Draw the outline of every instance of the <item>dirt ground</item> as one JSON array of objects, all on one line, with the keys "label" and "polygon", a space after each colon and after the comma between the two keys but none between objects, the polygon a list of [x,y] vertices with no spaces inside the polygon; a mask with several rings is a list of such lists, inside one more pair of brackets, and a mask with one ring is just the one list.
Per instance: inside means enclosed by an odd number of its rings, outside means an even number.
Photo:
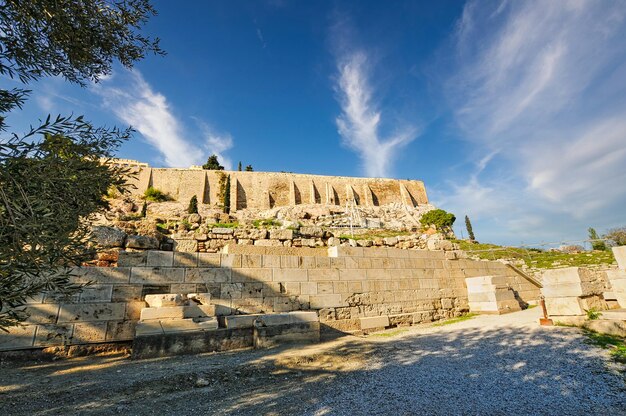
[{"label": "dirt ground", "polygon": [[609,360],[607,351],[588,344],[580,331],[574,328],[542,328],[536,324],[539,311],[535,309],[503,316],[481,316],[451,325],[417,327],[391,330],[366,337],[347,337],[311,346],[288,346],[267,350],[248,350],[133,361],[123,354],[43,361],[6,360],[0,364],[0,415],[120,414],[129,415],[186,415],[227,414],[257,415],[414,414],[597,414],[626,415],[626,385],[623,370]]}]

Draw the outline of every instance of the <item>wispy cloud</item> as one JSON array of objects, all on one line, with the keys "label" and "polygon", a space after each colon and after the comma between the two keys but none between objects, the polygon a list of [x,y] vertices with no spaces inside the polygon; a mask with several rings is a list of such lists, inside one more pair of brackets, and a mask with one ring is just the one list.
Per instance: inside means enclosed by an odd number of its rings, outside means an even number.
[{"label": "wispy cloud", "polygon": [[386,138],[381,137],[381,113],[373,98],[373,93],[368,78],[368,62],[367,55],[363,52],[353,52],[338,59],[338,67],[339,75],[336,87],[338,94],[338,99],[342,109],[342,113],[336,120],[339,132],[345,144],[357,153],[361,159],[365,173],[372,177],[382,177],[389,176],[391,172],[390,166],[400,149],[417,137],[418,131],[415,126],[408,126],[396,130]]},{"label": "wispy cloud", "polygon": [[227,157],[224,153],[233,147],[233,140],[229,133],[224,134],[218,133],[208,124],[194,117],[201,130],[204,138],[204,147],[208,152],[210,154],[215,154],[226,170],[232,170],[233,167],[231,159]]},{"label": "wispy cloud", "polygon": [[[492,215],[506,215],[511,201],[524,209],[508,213],[509,222],[519,224],[519,218],[527,217],[567,215],[573,223],[596,223],[617,218],[617,202],[626,200],[626,83],[626,10],[620,2],[583,1],[554,2],[535,1],[483,3],[469,2],[457,24],[455,73],[448,79],[447,92],[463,136],[485,154],[499,152],[489,163],[508,170],[517,180],[518,188],[510,189],[510,182],[487,174],[471,176],[467,182],[452,189],[458,196],[484,195],[485,189],[493,190],[488,197],[475,199],[461,209],[484,211],[480,205],[489,204]],[[553,228],[538,232],[564,232]]]},{"label": "wispy cloud", "polygon": [[221,161],[225,161],[223,152],[231,148],[233,143],[232,139],[229,135],[219,136],[213,134],[206,123],[196,119],[204,138],[203,143],[191,140],[185,127],[175,115],[170,104],[164,95],[156,91],[148,84],[139,71],[122,70],[106,80],[93,86],[93,90],[102,97],[105,107],[112,111],[122,122],[129,124],[134,128],[152,145],[160,152],[166,165],[173,167],[188,167],[195,164],[202,164],[206,159],[207,155],[203,148],[220,156]]}]

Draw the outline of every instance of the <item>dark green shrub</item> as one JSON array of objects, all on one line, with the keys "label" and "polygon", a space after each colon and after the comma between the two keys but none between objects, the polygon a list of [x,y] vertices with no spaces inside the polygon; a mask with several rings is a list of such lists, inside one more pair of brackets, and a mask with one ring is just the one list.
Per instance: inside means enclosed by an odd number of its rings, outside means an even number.
[{"label": "dark green shrub", "polygon": [[140,215],[143,219],[144,218],[147,216],[147,203],[148,202],[144,201],[142,207]]},{"label": "dark green shrub", "polygon": [[198,204],[197,197],[195,194],[190,200],[189,205],[187,210],[188,214],[197,214],[198,212]]},{"label": "dark green shrub", "polygon": [[161,202],[166,201],[170,199],[166,194],[159,190],[151,186],[144,192],[144,199],[148,201],[157,202]]},{"label": "dark green shrub", "polygon": [[594,228],[590,227],[589,229],[588,227],[588,235],[591,242],[592,249],[602,251],[606,250],[606,245],[604,241],[600,239],[599,235],[598,234]]},{"label": "dark green shrub", "polygon": [[433,226],[441,231],[446,231],[450,230],[456,219],[456,218],[453,214],[441,209],[437,209],[428,212],[421,217],[420,221],[422,225],[426,227]]}]

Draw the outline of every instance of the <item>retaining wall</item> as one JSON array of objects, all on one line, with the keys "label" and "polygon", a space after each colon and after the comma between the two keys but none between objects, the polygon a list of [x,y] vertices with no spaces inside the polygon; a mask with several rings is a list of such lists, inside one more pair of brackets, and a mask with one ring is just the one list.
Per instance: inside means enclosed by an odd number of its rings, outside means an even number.
[{"label": "retaining wall", "polygon": [[284,206],[304,204],[317,204],[346,205],[346,201],[356,200],[357,205],[376,206],[399,202],[409,206],[415,206],[429,203],[423,181],[376,178],[360,178],[269,172],[224,171],[164,168],[136,167],[130,182],[136,187],[130,192],[141,196],[148,187],[152,186],[168,194],[178,201],[188,202],[194,194],[202,204],[219,205],[219,179],[221,174],[231,175],[231,211],[249,208],[268,209],[277,206]]},{"label": "retaining wall", "polygon": [[469,309],[464,278],[491,275],[506,276],[506,281],[523,301],[537,300],[539,289],[502,263],[464,259],[461,252],[369,248],[334,247],[328,250],[328,256],[303,256],[268,254],[222,254],[149,251],[145,252],[121,252],[118,268],[85,267],[76,270],[74,281],[94,283],[72,299],[59,299],[52,294],[42,295],[28,304],[31,316],[24,326],[12,329],[10,334],[0,333],[0,350],[131,340],[146,294],[209,292],[218,315],[279,312],[298,310],[319,310],[321,325],[347,331],[359,329],[362,320],[372,317],[386,316],[391,325],[411,324],[456,316]]}]

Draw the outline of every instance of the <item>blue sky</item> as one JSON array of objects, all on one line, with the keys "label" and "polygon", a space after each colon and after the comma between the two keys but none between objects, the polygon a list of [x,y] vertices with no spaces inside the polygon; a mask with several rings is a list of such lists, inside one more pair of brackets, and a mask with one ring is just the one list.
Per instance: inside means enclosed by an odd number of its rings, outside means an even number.
[{"label": "blue sky", "polygon": [[119,156],[148,162],[154,166],[186,167],[204,162],[210,153],[217,153],[225,165],[236,169],[238,161],[260,170],[355,176],[381,176],[424,180],[432,203],[456,214],[461,232],[464,214],[471,217],[478,240],[512,244],[584,239],[589,225],[601,231],[626,224],[626,4],[622,1],[469,1],[407,2],[277,1],[153,2],[159,13],[147,26],[144,32],[161,38],[167,57],[150,56],[131,71],[116,66],[113,75],[84,90],[55,78],[31,85],[33,93],[23,112],[7,119],[16,131],[49,114],[82,114],[97,124],[135,127],[139,133],[119,151]]}]

